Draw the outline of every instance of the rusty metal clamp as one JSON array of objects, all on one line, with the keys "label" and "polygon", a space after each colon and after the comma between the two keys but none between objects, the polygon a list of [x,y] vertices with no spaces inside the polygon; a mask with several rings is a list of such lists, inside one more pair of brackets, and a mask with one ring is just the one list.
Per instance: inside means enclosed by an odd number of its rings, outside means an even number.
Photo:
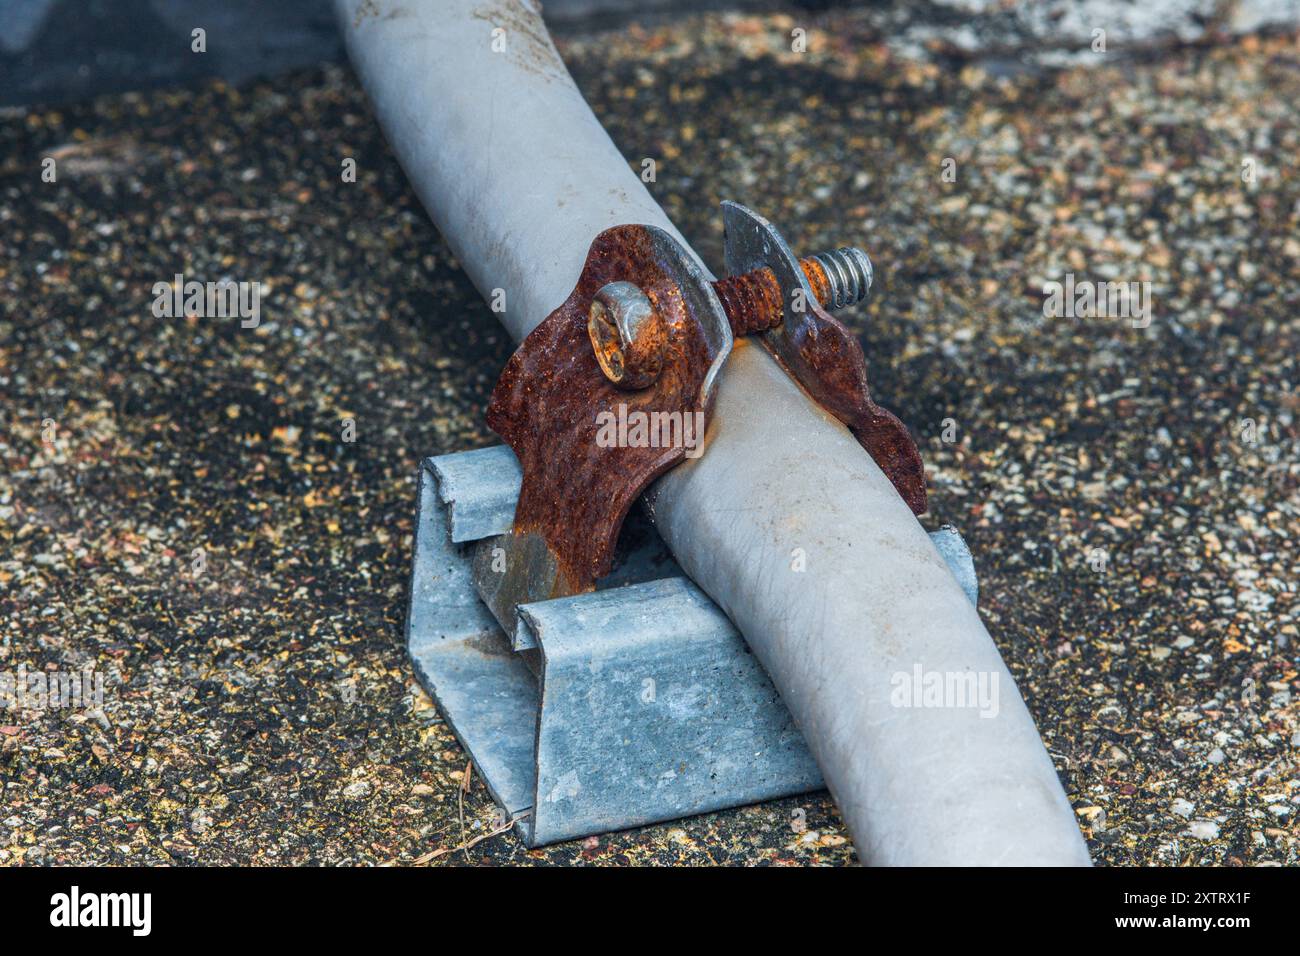
[{"label": "rusty metal clamp", "polygon": [[765,331],[761,340],[794,379],[825,409],[849,428],[887,476],[915,514],[922,515],[928,510],[924,470],[920,455],[905,425],[893,414],[875,403],[870,396],[865,356],[856,336],[826,310],[854,303],[867,295],[873,276],[870,261],[859,249],[846,249],[798,260],[774,225],[745,206],[727,200],[723,204],[725,237],[724,254],[726,267],[732,278],[719,283],[721,287],[740,278],[771,272],[779,286],[782,320]]},{"label": "rusty metal clamp", "polygon": [[514,634],[516,605],[589,591],[610,570],[619,533],[630,506],[654,479],[685,459],[704,453],[706,424],[716,379],[737,335],[761,333],[761,341],[816,402],[851,429],[917,515],[927,510],[924,474],[919,454],[904,424],[870,399],[865,359],[856,337],[826,311],[864,298],[872,279],[870,260],[858,249],[843,249],[799,261],[769,221],[736,202],[724,202],[726,280],[710,282],[687,251],[670,234],[651,226],[625,225],[597,235],[572,294],[527,337],[507,363],[488,406],[487,421],[518,456],[523,478],[512,531],[476,551],[474,577],[481,596],[508,633]]}]

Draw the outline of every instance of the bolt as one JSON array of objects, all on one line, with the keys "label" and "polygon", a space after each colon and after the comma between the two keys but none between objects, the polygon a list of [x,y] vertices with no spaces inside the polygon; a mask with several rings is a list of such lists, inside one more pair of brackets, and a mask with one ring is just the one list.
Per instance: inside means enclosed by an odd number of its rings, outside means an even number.
[{"label": "bolt", "polygon": [[[607,378],[621,389],[636,390],[654,383],[662,369],[667,342],[667,327],[644,292],[633,284],[619,281],[607,284],[596,293],[589,314],[588,331],[596,357]],[[770,268],[763,268],[712,283],[736,337],[766,330],[781,324],[785,313],[779,282]],[[845,247],[799,260],[799,264],[819,303],[826,309],[839,309],[863,300],[873,282],[873,269],[868,255],[859,248]]]},{"label": "bolt", "polygon": [[[735,334],[739,336],[769,329],[781,324],[785,314],[779,283],[771,269],[763,268],[715,282],[714,286]],[[873,270],[869,257],[861,249],[844,247],[836,250],[801,259],[799,264],[819,303],[827,309],[836,310],[863,300],[872,285]]]},{"label": "bolt", "polygon": [[667,341],[666,324],[645,293],[631,282],[618,281],[607,284],[597,291],[589,310],[588,332],[598,363],[608,379],[621,389],[638,390],[653,384],[662,369]]}]

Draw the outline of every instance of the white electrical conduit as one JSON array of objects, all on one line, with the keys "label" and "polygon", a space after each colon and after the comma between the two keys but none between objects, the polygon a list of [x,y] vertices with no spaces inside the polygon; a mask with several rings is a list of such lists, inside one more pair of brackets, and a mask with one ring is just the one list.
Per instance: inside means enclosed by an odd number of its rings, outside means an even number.
[{"label": "white electrical conduit", "polygon": [[[864,862],[877,865],[1090,864],[1069,803],[1016,687],[975,610],[891,483],[845,428],[808,399],[759,346],[739,340],[720,378],[707,452],[662,477],[648,496],[655,524],[683,568],[733,620],[765,667],[807,739]],[[482,294],[504,289],[507,311],[500,317],[513,337],[520,340],[570,293],[595,234],[616,224],[649,223],[679,235],[589,109],[556,52],[535,7],[519,0],[335,0],[350,54],[390,142],[433,220]],[[901,706],[919,667],[924,677],[973,674],[997,693],[982,706]]]}]

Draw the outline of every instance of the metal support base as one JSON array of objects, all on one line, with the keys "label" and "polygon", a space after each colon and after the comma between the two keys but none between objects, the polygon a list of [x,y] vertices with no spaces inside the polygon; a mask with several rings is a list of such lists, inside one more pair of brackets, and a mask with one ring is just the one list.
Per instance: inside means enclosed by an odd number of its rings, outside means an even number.
[{"label": "metal support base", "polygon": [[[517,823],[520,838],[530,847],[821,789],[821,775],[776,691],[732,624],[702,591],[684,577],[650,524],[634,514],[625,526],[613,572],[591,593],[519,606],[515,640],[509,640],[477,595],[471,576],[472,550],[493,548],[492,538],[510,530],[521,479],[518,461],[507,446],[496,447],[426,459],[422,465],[407,629],[408,647],[418,678],[436,701],[494,797]],[[976,597],[973,561],[958,533],[946,527],[930,536],[973,601]]]}]

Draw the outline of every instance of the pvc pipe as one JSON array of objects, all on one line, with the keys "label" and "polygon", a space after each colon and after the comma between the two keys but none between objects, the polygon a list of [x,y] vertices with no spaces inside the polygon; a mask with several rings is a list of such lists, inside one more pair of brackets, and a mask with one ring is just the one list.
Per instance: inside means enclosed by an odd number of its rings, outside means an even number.
[{"label": "pvc pipe", "polygon": [[[759,346],[741,340],[722,372],[706,453],[663,476],[646,497],[655,524],[681,565],[733,620],[770,675],[805,736],[865,863],[891,865],[1087,865],[1091,863],[1072,811],[1026,707],[982,622],[921,527],[875,463],[844,427],[814,404]],[[612,225],[641,222],[677,232],[592,114],[562,63],[534,6],[520,0],[335,0],[348,48],[388,138],[431,217],[480,291],[489,298],[504,290],[506,328],[518,340],[567,297],[595,234]]]}]

